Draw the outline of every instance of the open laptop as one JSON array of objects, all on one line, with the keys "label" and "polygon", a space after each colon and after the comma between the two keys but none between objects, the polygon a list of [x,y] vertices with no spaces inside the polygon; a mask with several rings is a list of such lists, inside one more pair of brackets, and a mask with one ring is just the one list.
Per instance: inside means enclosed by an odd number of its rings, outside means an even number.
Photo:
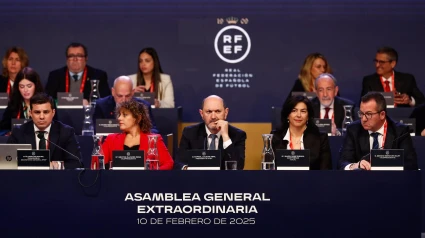
[{"label": "open laptop", "polygon": [[0,144],[0,169],[4,169],[15,170],[18,168],[17,161],[17,151],[18,149],[31,150],[32,148],[31,144]]}]

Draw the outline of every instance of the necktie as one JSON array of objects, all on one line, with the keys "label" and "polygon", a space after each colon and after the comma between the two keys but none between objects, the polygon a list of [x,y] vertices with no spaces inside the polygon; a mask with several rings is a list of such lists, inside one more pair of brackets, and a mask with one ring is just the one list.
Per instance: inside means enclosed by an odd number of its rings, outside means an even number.
[{"label": "necktie", "polygon": [[46,149],[46,141],[44,137],[44,134],[47,132],[43,131],[38,131],[37,137],[40,139],[39,144],[39,149]]},{"label": "necktie", "polygon": [[326,106],[325,111],[324,119],[329,119],[329,112],[331,108],[327,107]]},{"label": "necktie", "polygon": [[211,150],[216,150],[215,140],[217,137],[217,135],[213,134],[210,135],[211,139],[211,142],[208,149]]},{"label": "necktie", "polygon": [[375,133],[372,133],[369,135],[373,137],[373,144],[372,149],[379,149],[379,144],[378,139],[379,133],[377,132],[373,132]]},{"label": "necktie", "polygon": [[391,92],[390,85],[389,87],[390,82],[388,81],[384,81],[385,85],[385,89],[384,87],[385,92]]},{"label": "necktie", "polygon": [[78,77],[79,78],[77,74],[75,74],[71,77],[73,77],[75,82],[78,81]]}]

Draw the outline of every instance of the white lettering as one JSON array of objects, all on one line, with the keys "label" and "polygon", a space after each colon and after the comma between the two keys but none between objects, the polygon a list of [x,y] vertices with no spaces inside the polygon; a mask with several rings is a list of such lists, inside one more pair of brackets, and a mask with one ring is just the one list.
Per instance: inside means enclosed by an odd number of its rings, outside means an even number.
[{"label": "white lettering", "polygon": [[231,35],[224,35],[223,38],[223,43],[232,43],[232,40]]}]

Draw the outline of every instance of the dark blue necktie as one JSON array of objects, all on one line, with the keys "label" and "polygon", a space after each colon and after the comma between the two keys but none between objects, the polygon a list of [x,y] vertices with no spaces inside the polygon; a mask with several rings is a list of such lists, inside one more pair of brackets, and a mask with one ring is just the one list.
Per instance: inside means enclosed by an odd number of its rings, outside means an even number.
[{"label": "dark blue necktie", "polygon": [[47,132],[45,131],[38,131],[37,137],[40,139],[39,144],[39,150],[46,149],[46,141],[44,135]]},{"label": "dark blue necktie", "polygon": [[379,146],[378,137],[380,133],[376,132],[372,133],[369,135],[373,137],[373,144],[372,149],[379,149]]},{"label": "dark blue necktie", "polygon": [[213,134],[210,135],[211,139],[211,142],[208,149],[211,150],[216,150],[216,145],[215,140],[217,137],[217,135]]},{"label": "dark blue necktie", "polygon": [[75,82],[78,81],[79,78],[77,74],[75,74],[71,77],[73,77]]}]

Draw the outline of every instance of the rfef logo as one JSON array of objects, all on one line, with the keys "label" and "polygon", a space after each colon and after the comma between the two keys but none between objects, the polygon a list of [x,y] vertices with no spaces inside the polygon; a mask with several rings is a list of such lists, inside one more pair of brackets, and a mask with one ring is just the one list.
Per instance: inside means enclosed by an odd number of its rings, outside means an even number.
[{"label": "rfef logo", "polygon": [[217,34],[215,38],[214,44],[216,53],[219,57],[219,58],[228,63],[232,63],[233,64],[238,63],[244,60],[249,54],[251,47],[251,40],[247,32],[241,27],[234,25],[230,25],[221,29]]}]

